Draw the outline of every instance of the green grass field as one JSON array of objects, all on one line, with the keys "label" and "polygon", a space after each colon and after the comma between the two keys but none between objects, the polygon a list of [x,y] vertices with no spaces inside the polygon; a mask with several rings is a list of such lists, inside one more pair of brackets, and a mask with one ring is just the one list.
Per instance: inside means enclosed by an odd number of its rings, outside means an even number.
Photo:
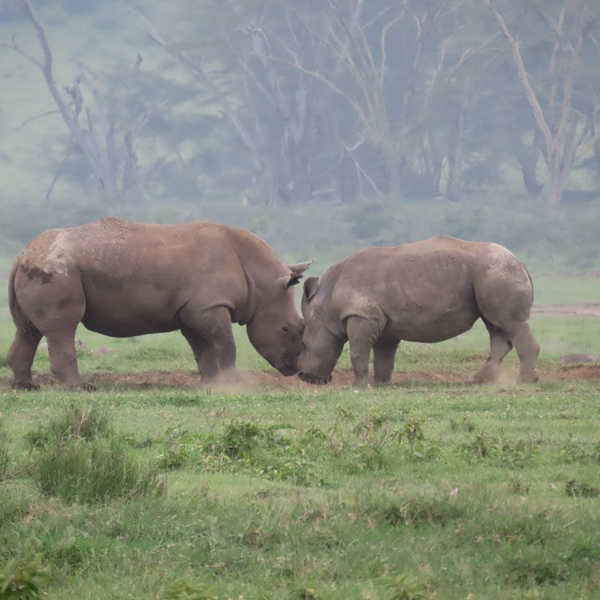
[{"label": "green grass field", "polygon": [[[80,370],[89,377],[104,375],[95,394],[68,392],[46,383],[39,392],[13,392],[9,388],[10,373],[2,361],[0,369],[0,598],[99,599],[372,599],[397,600],[594,599],[600,597],[600,435],[598,431],[600,378],[561,379],[560,354],[575,352],[600,355],[600,319],[534,317],[531,324],[542,346],[540,384],[475,386],[466,382],[487,352],[487,333],[479,325],[461,337],[436,345],[402,344],[396,369],[408,374],[405,383],[378,388],[281,386],[223,391],[175,385],[168,376],[171,371],[192,372],[195,366],[186,344],[178,333],[117,341],[81,330]],[[600,295],[599,278],[541,278],[535,282],[538,303],[596,302]],[[238,328],[238,367],[248,371],[269,370]],[[119,374],[151,372],[162,373],[165,385],[145,386],[118,379]],[[5,356],[14,331],[4,302],[1,312],[0,359]],[[48,354],[41,348],[34,367],[38,374],[48,373]],[[417,371],[440,375],[425,382],[416,376]],[[514,373],[517,361],[509,356],[504,371]],[[339,367],[349,366],[346,352]]]}]

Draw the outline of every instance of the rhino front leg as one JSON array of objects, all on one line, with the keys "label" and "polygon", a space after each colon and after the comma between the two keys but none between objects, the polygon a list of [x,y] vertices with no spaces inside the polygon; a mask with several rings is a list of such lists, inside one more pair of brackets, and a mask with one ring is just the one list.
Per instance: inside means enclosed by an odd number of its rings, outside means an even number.
[{"label": "rhino front leg", "polygon": [[191,347],[197,363],[199,372],[204,379],[209,381],[219,377],[226,379],[235,378],[236,349],[233,335],[229,310],[224,307],[218,307],[208,310],[195,311],[190,307],[185,307],[180,316],[182,323],[181,331]]},{"label": "rhino front leg", "polygon": [[360,317],[352,316],[347,319],[346,324],[346,331],[350,346],[350,356],[355,378],[355,385],[366,385],[368,378],[368,369],[370,352],[377,340],[379,333],[379,329],[378,325],[375,321]]},{"label": "rhino front leg", "polygon": [[373,346],[374,352],[374,369],[375,381],[378,383],[389,383],[394,367],[396,353],[400,340],[394,339],[381,339]]}]

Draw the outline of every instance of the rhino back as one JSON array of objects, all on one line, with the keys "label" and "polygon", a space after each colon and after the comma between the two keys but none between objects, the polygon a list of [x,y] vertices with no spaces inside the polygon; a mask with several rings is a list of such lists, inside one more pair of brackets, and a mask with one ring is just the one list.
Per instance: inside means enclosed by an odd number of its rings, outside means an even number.
[{"label": "rhino back", "polygon": [[[266,278],[265,271],[273,270],[272,257],[266,244],[252,243],[253,239],[240,230],[206,222],[196,222],[179,225],[153,225],[115,219],[106,219],[88,225],[43,232],[28,245],[18,258],[19,267],[30,277],[42,277],[48,282],[62,276],[80,279],[85,293],[86,313],[82,322],[91,329],[112,335],[131,335],[155,331],[166,331],[178,328],[177,311],[188,302],[193,301],[199,305],[209,307],[219,305],[244,312],[248,299],[248,281],[243,262],[249,262],[256,271],[263,255],[267,258],[259,275]],[[285,268],[279,263],[274,270],[281,273]],[[243,239],[241,252],[236,242],[239,238]]]},{"label": "rhino back", "polygon": [[479,315],[474,285],[476,280],[491,269],[498,268],[504,277],[508,266],[520,285],[525,285],[526,271],[516,272],[520,264],[508,250],[494,244],[471,242],[445,237],[441,237],[400,246],[365,248],[335,265],[335,277],[329,302],[331,314],[342,320],[352,315],[368,318],[385,318],[391,335],[399,335],[404,339],[418,341],[436,341],[454,336],[470,328]]}]

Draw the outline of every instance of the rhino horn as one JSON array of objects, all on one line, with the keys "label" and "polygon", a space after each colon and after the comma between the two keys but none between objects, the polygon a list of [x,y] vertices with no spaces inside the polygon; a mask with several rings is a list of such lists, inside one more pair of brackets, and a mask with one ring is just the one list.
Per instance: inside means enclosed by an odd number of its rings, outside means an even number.
[{"label": "rhino horn", "polygon": [[301,278],[305,270],[306,270],[314,263],[314,258],[309,261],[287,265],[294,277]]}]

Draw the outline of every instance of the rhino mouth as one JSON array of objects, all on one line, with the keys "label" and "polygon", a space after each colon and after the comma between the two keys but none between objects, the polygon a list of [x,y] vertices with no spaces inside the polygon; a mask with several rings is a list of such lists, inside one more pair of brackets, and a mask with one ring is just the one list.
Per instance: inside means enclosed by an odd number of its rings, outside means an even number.
[{"label": "rhino mouth", "polygon": [[331,375],[324,376],[313,375],[309,373],[301,372],[298,375],[301,380],[310,384],[323,385],[327,384],[332,380]]}]

